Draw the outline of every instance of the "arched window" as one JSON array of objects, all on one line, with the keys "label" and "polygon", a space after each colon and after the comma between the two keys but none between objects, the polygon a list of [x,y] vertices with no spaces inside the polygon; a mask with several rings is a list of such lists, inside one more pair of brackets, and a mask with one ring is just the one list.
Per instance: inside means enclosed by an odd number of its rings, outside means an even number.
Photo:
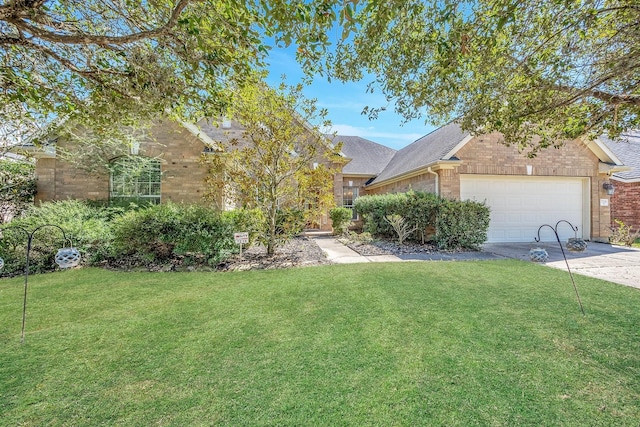
[{"label": "arched window", "polygon": [[160,161],[139,156],[140,157],[123,157],[115,159],[111,163],[110,194],[110,200],[114,202],[129,202],[159,204],[161,192],[161,170]]}]

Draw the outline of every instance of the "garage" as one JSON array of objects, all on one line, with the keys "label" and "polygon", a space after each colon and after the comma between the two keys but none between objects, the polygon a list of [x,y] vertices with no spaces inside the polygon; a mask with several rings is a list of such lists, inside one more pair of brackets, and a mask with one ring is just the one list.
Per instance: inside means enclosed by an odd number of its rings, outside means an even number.
[{"label": "garage", "polygon": [[[578,227],[578,236],[589,240],[589,178],[561,177],[477,175],[462,174],[460,178],[460,200],[485,201],[491,209],[490,223],[488,233],[488,242],[533,242],[539,228],[543,224],[554,226],[560,220],[566,220]],[[557,227],[562,241],[575,235],[568,225],[562,223]],[[552,231],[545,227],[541,232],[542,241],[555,241],[555,236]]]}]

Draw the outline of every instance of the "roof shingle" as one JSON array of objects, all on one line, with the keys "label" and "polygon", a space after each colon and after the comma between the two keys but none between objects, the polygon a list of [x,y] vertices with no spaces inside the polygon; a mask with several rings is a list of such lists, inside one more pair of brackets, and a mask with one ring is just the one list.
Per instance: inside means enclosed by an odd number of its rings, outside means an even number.
[{"label": "roof shingle", "polygon": [[405,174],[412,171],[428,166],[440,160],[449,160],[442,158],[448,153],[459,143],[471,133],[463,131],[457,123],[450,123],[440,128],[435,130],[402,149],[398,151],[389,163],[373,182],[376,184]]},{"label": "roof shingle", "polygon": [[384,169],[395,154],[396,150],[357,136],[331,135],[326,136],[335,144],[342,142],[342,153],[348,158],[352,159],[343,169],[343,174],[348,175],[361,175],[376,176]]},{"label": "roof shingle", "polygon": [[623,133],[618,139],[612,140],[603,136],[598,139],[602,142],[622,161],[624,165],[633,168],[629,171],[613,173],[613,176],[627,181],[640,181],[640,130],[631,130]]}]

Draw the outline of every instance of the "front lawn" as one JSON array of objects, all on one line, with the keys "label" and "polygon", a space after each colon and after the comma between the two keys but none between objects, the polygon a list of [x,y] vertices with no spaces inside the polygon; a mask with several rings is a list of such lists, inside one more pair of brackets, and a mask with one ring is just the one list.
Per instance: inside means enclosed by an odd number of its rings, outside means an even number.
[{"label": "front lawn", "polygon": [[22,279],[0,280],[0,420],[2,425],[40,426],[119,425],[311,425],[361,425],[636,426],[640,425],[640,290],[576,275],[587,316],[581,315],[567,272],[510,260],[490,262],[445,262],[343,265],[286,270],[231,273],[120,273],[88,269],[30,277],[26,342],[20,346]]}]

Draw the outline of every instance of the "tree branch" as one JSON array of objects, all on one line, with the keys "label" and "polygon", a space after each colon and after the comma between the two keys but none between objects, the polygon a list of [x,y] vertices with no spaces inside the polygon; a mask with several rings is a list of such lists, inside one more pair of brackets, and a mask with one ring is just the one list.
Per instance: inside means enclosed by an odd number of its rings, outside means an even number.
[{"label": "tree branch", "polygon": [[612,105],[625,105],[640,106],[640,95],[626,94],[615,94],[606,92],[592,87],[580,90],[569,86],[561,85],[555,85],[553,88],[559,91],[575,95],[571,97],[571,102],[576,99],[585,96],[593,97]]},{"label": "tree branch", "polygon": [[176,25],[179,17],[183,11],[189,4],[191,0],[180,0],[173,9],[169,18],[165,24],[154,29],[139,32],[121,36],[106,36],[83,34],[75,34],[71,35],[59,34],[46,30],[30,24],[21,14],[13,13],[8,13],[2,10],[7,8],[11,11],[10,5],[4,6],[0,8],[0,19],[12,24],[21,30],[27,32],[44,41],[56,43],[69,44],[77,44],[84,45],[93,44],[102,46],[127,44],[142,40],[151,38],[165,34]]}]

